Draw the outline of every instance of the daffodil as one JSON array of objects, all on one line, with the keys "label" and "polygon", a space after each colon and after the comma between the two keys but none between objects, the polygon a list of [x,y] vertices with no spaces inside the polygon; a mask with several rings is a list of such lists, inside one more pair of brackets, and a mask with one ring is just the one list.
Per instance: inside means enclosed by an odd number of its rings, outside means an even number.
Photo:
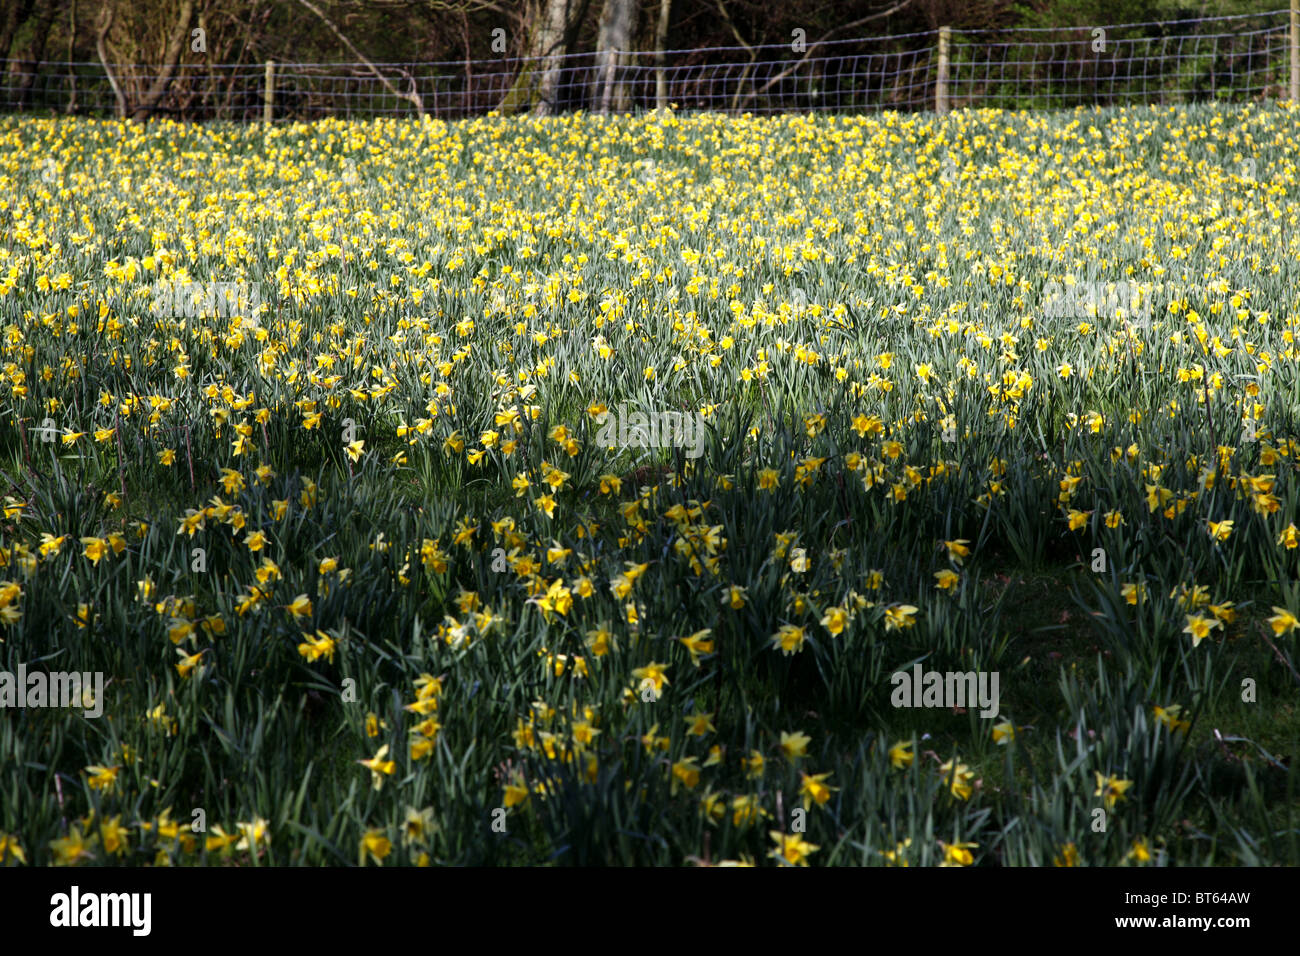
[{"label": "daffodil", "polygon": [[710,636],[712,632],[708,627],[690,635],[678,639],[686,648],[690,654],[692,663],[697,667],[699,666],[699,658],[701,654],[711,654],[714,649],[714,643]]},{"label": "daffodil", "polygon": [[506,809],[520,805],[528,800],[530,793],[529,789],[524,784],[522,776],[515,776],[507,785],[504,790],[503,802]]},{"label": "daffodil", "polygon": [[951,793],[956,797],[962,800],[967,800],[973,793],[971,782],[975,775],[965,764],[958,763],[955,758],[940,766],[940,771],[948,785]]},{"label": "daffodil", "polygon": [[389,750],[389,745],[383,744],[372,758],[360,760],[357,762],[371,771],[373,789],[378,790],[382,788],[385,776],[392,775],[396,769],[396,763],[385,759]]},{"label": "daffodil", "polygon": [[771,831],[768,836],[776,843],[776,847],[768,855],[782,865],[797,866],[806,866],[809,856],[818,851],[819,847],[806,841],[798,834],[786,834],[779,831]]},{"label": "daffodil", "polygon": [[910,742],[897,742],[890,747],[888,754],[892,766],[897,769],[905,768],[911,765],[914,759]]},{"label": "daffodil", "polygon": [[1059,854],[1053,857],[1053,865],[1056,867],[1074,867],[1078,866],[1079,860],[1079,854],[1076,846],[1072,841],[1062,846]]},{"label": "daffodil", "polygon": [[1124,798],[1127,791],[1132,785],[1134,781],[1121,779],[1115,776],[1105,776],[1099,772],[1095,772],[1097,787],[1095,795],[1103,798],[1106,809],[1112,809],[1118,802]]},{"label": "daffodil", "polygon": [[287,609],[292,616],[296,618],[306,617],[311,615],[313,607],[312,603],[306,594],[299,594],[287,605]]},{"label": "daffodil", "polygon": [[95,845],[98,841],[98,834],[91,834],[89,839],[83,833],[80,824],[73,824],[66,836],[49,842],[56,866],[76,865],[88,859],[93,858]]},{"label": "daffodil", "polygon": [[839,789],[828,785],[824,782],[832,775],[830,772],[812,775],[801,772],[800,794],[803,798],[804,809],[809,809],[812,804],[823,805],[828,801],[832,792]]},{"label": "daffodil", "polygon": [[970,542],[966,539],[955,539],[957,540],[944,541],[943,544],[951,560],[960,565],[970,554],[969,546]]},{"label": "daffodil", "polygon": [[405,817],[402,828],[403,845],[426,842],[436,829],[437,825],[433,818],[433,807],[427,807],[420,810],[407,806],[405,813]]},{"label": "daffodil", "polygon": [[1230,519],[1226,519],[1218,522],[1208,521],[1207,523],[1210,536],[1216,541],[1221,542],[1225,541],[1231,536],[1233,529],[1234,521]]},{"label": "daffodil", "polygon": [[117,766],[108,767],[96,765],[86,767],[86,771],[89,775],[87,782],[92,789],[108,791],[115,789],[117,775],[121,768]]},{"label": "daffodil", "polygon": [[363,867],[371,860],[378,864],[382,864],[383,860],[391,853],[392,843],[382,829],[367,829],[362,837],[359,846],[358,864]]},{"label": "daffodil", "polygon": [[918,610],[917,606],[907,605],[897,605],[886,608],[885,617],[885,628],[886,632],[910,628],[915,624],[914,616]]},{"label": "daffodil", "polygon": [[1210,631],[1221,626],[1219,620],[1207,618],[1203,615],[1186,615],[1186,625],[1183,629],[1183,633],[1189,634],[1192,638],[1194,647],[1199,646],[1200,641],[1207,637]]},{"label": "daffodil", "polygon": [[0,866],[4,866],[10,858],[20,864],[27,864],[26,856],[16,836],[0,831]]},{"label": "daffodil", "polygon": [[811,741],[810,737],[800,732],[781,732],[779,744],[782,751],[787,760],[793,761],[805,756],[807,746]]},{"label": "daffodil", "polygon": [[977,843],[969,842],[962,842],[950,844],[940,841],[940,846],[944,854],[944,860],[939,864],[941,867],[968,866],[973,863],[973,856],[969,850],[979,847]]},{"label": "daffodil", "polygon": [[1267,620],[1275,635],[1279,636],[1293,632],[1300,621],[1288,610],[1284,608],[1273,606],[1274,615],[1268,618]]},{"label": "daffodil", "polygon": [[944,569],[933,574],[936,579],[936,588],[940,590],[953,590],[960,579],[960,576],[951,570]]}]

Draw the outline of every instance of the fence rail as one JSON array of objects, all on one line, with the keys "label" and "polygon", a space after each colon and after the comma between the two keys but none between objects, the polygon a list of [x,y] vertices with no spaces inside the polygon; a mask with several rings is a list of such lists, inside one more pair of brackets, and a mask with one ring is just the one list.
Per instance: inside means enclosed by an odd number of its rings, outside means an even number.
[{"label": "fence rail", "polygon": [[[422,113],[441,119],[462,118],[500,109],[597,110],[606,102],[616,111],[646,109],[670,102],[680,109],[754,113],[900,111],[973,107],[1033,108],[1295,97],[1297,46],[1294,11],[1280,10],[1265,14],[1087,27],[930,32],[810,43],[666,51],[661,66],[652,50],[621,53],[612,79],[602,76],[597,54],[424,63],[275,63],[273,71],[264,64],[181,63],[154,113],[198,120],[312,119],[325,116],[360,117]],[[0,79],[0,110],[113,115],[118,103],[103,64],[91,62],[13,63]],[[146,64],[111,67],[130,104],[138,102],[163,68]]]}]

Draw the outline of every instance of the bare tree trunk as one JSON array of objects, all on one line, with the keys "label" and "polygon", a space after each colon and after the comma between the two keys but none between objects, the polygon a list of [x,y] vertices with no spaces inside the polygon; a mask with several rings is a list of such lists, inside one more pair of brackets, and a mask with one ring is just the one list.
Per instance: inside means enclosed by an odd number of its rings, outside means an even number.
[{"label": "bare tree trunk", "polygon": [[210,117],[209,102],[213,95],[215,80],[211,66],[213,62],[227,62],[223,56],[228,50],[228,46],[220,45],[209,29],[208,11],[206,2],[197,13],[198,27],[206,41],[211,35],[212,51],[205,50],[201,53],[206,68],[202,80],[196,77],[197,91],[192,84],[182,105],[182,117],[186,119],[194,118],[189,112],[190,105],[197,96],[199,103],[197,113],[200,118],[206,119]]},{"label": "bare tree trunk", "polygon": [[467,116],[476,97],[474,92],[468,14],[462,9],[462,28],[465,50],[465,81],[464,94],[461,102]]},{"label": "bare tree trunk", "polygon": [[70,97],[65,112],[70,115],[77,110],[77,89],[75,72],[71,66],[77,30],[77,0],[72,0],[70,11],[70,24],[66,58],[68,64],[70,91]]},{"label": "bare tree trunk", "polygon": [[101,23],[96,33],[96,50],[114,93],[116,105],[116,114],[119,119],[125,119],[127,112],[127,101],[121,86],[108,61],[106,46],[106,37],[111,28],[114,14],[112,4],[104,8]]},{"label": "bare tree trunk", "polygon": [[168,88],[185,45],[194,9],[193,0],[183,0],[179,16],[168,38],[161,70],[149,89],[132,113],[132,118],[137,121],[144,121],[157,108]]},{"label": "bare tree trunk", "polygon": [[619,75],[619,68],[628,62],[628,53],[638,13],[638,0],[605,0],[601,16],[597,44],[597,82],[596,87],[599,92],[599,112],[608,113],[611,108],[621,112],[630,108],[631,102],[625,83]]},{"label": "bare tree trunk", "polygon": [[671,12],[671,6],[672,0],[661,0],[658,21],[655,36],[656,89],[656,108],[661,109],[668,109],[668,88],[665,67],[665,49]]},{"label": "bare tree trunk", "polygon": [[542,56],[536,111],[542,115],[558,113],[558,96],[562,75],[563,57],[567,50],[565,42],[568,23],[569,5],[568,0],[548,0],[535,48]]},{"label": "bare tree trunk", "polygon": [[585,15],[589,0],[582,0],[580,7],[575,0],[542,0],[542,7],[533,9],[524,26],[530,36],[523,48],[528,59],[497,108],[504,114],[532,110],[543,116],[559,112],[559,93],[563,75],[564,55],[575,39],[577,29]]}]

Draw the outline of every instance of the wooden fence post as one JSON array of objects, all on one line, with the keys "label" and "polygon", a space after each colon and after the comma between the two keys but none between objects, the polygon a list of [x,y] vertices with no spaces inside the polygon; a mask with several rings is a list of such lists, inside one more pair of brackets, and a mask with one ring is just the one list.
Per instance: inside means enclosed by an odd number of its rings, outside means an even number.
[{"label": "wooden fence post", "polygon": [[265,64],[265,77],[263,122],[267,124],[272,123],[274,107],[274,60],[267,60]]},{"label": "wooden fence post", "polygon": [[[950,27],[944,26],[939,29],[938,61],[935,100],[935,109],[938,114],[943,115],[949,111],[948,91],[949,63]],[[1300,0],[1293,0],[1293,3],[1300,3]]]}]

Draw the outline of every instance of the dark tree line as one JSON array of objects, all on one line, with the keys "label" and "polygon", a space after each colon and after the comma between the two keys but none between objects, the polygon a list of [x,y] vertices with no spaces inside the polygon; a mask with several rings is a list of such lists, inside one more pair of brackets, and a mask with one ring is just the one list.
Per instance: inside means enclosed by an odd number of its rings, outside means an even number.
[{"label": "dark tree line", "polygon": [[[948,26],[956,30],[1052,26],[1060,28],[1268,10],[1277,0],[1021,0],[512,0],[2,0],[0,12],[0,108],[112,112],[140,120],[159,113],[202,118],[261,109],[256,70],[267,60],[291,64],[353,64],[350,76],[311,80],[305,72],[286,81],[283,108],[289,111],[325,101],[328,84],[351,83],[373,101],[423,113],[454,101],[462,109],[555,112],[576,106],[607,111],[665,104],[687,90],[704,90],[719,55],[710,48],[727,47],[726,101],[699,100],[723,108],[751,107],[773,92],[789,91],[803,60],[836,48],[834,42],[863,36],[887,38],[872,55],[896,55],[899,70],[917,44],[907,36]],[[789,65],[776,69],[770,49],[781,45],[795,50]],[[439,77],[414,76],[414,65],[441,62]],[[825,95],[828,81],[824,75],[816,83],[804,78],[809,95]],[[691,87],[680,79],[694,69]]]}]

